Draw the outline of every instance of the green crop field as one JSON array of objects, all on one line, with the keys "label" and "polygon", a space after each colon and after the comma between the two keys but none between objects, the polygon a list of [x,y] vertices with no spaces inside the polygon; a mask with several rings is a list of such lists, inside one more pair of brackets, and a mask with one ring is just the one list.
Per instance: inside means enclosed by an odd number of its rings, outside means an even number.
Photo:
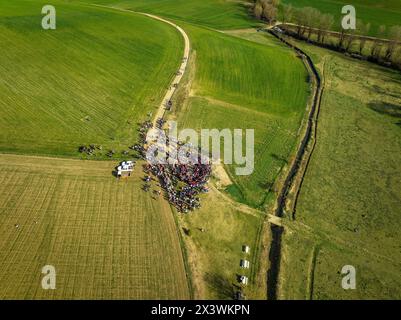
[{"label": "green crop field", "polygon": [[164,16],[175,20],[179,20],[198,24],[217,29],[233,29],[248,28],[252,26],[258,25],[258,22],[252,19],[247,12],[249,4],[245,1],[217,0],[127,0],[87,0],[84,2],[92,3],[96,3],[104,5],[109,5],[141,12],[148,12]]},{"label": "green crop field", "polygon": [[325,13],[329,13],[333,14],[336,20],[334,27],[335,30],[339,30],[341,26],[341,18],[342,16],[341,11],[343,6],[348,5],[353,5],[356,10],[357,19],[361,19],[365,23],[370,23],[372,27],[370,31],[370,35],[376,35],[380,25],[384,25],[388,27],[395,25],[400,25],[401,15],[401,2],[397,0],[355,0],[351,2],[346,0],[283,0],[282,3],[287,4],[291,4],[295,7],[314,7]]},{"label": "green crop field", "polygon": [[[138,169],[133,179],[118,181],[112,176],[109,162],[84,161],[8,155],[0,155],[0,233],[0,299],[173,299],[184,299],[189,297],[188,288],[180,246],[173,215],[167,202],[161,198],[153,200],[150,194],[140,191],[142,173]],[[42,271],[44,265],[53,265],[56,270],[56,290],[43,290],[41,286]]]},{"label": "green crop field", "polygon": [[[137,140],[137,121],[145,119],[147,112],[152,111],[157,107],[179,64],[183,48],[183,41],[180,34],[170,26],[140,15],[81,5],[64,4],[60,2],[53,3],[57,8],[57,30],[44,31],[41,27],[41,9],[45,1],[7,1],[0,4],[0,102],[0,152],[26,153],[62,156],[77,156],[80,144],[92,144],[103,145],[103,149],[125,150]],[[104,158],[106,154],[98,154],[96,158]]]},{"label": "green crop field", "polygon": [[[309,166],[297,206],[296,218],[302,225],[295,224],[286,234],[284,243],[282,284],[281,293],[283,298],[344,299],[399,299],[401,295],[400,257],[401,197],[401,119],[401,77],[399,73],[364,62],[359,62],[319,48],[303,45],[313,56],[325,78],[326,83],[318,128],[316,148]],[[341,286],[341,268],[345,265],[353,265],[357,272],[357,290],[344,291]]]}]

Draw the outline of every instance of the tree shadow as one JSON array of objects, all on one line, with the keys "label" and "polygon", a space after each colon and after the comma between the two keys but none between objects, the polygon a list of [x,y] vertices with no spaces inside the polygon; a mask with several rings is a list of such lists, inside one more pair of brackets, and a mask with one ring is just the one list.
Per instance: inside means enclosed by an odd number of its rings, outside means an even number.
[{"label": "tree shadow", "polygon": [[205,280],[208,284],[218,295],[218,299],[232,299],[234,292],[233,286],[229,280],[215,273],[206,273],[204,277]]},{"label": "tree shadow", "polygon": [[268,181],[264,182],[260,182],[258,183],[259,187],[268,192],[272,191],[272,190],[274,183],[270,182],[271,181]]},{"label": "tree shadow", "polygon": [[[368,104],[369,108],[381,114],[387,115],[396,118],[401,118],[401,105],[397,105],[395,104],[377,101],[374,101]],[[399,122],[396,124],[398,125],[401,123]]]},{"label": "tree shadow", "polygon": [[383,88],[377,85],[374,85],[370,86],[372,90],[376,92],[376,93],[383,94],[396,98],[401,98],[401,95],[397,93],[396,93],[386,90]]},{"label": "tree shadow", "polygon": [[282,162],[284,164],[288,164],[288,163],[287,159],[279,155],[273,153],[269,154],[271,155],[271,157],[277,161]]}]

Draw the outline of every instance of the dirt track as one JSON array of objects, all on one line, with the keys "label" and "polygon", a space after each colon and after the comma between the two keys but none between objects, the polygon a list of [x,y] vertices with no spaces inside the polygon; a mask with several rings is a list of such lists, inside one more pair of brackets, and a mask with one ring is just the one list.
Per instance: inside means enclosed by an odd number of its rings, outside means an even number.
[{"label": "dirt track", "polygon": [[190,41],[188,36],[184,30],[180,27],[173,23],[160,17],[151,14],[143,13],[139,13],[152,18],[161,21],[170,25],[176,28],[180,32],[184,39],[185,44],[183,57],[182,62],[179,69],[169,88],[164,97],[153,119],[153,126],[156,127],[157,120],[164,117],[166,105],[167,102],[170,101],[177,89],[177,87],[181,81],[184,74],[187,68],[189,54],[190,52]]}]

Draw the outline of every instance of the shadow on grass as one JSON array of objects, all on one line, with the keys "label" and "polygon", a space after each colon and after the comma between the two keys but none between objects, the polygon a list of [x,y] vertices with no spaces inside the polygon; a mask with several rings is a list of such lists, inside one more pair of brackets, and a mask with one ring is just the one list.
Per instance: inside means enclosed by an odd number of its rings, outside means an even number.
[{"label": "shadow on grass", "polygon": [[215,273],[206,273],[204,277],[204,278],[208,285],[213,291],[217,293],[218,299],[232,299],[233,295],[234,295],[233,286],[230,281],[223,277]]},{"label": "shadow on grass", "polygon": [[[396,118],[401,118],[401,105],[399,105],[388,103],[375,101],[370,103],[369,104],[369,108],[381,114],[387,115]],[[401,125],[401,121],[397,122],[398,127],[399,126]]]},{"label": "shadow on grass", "polygon": [[384,94],[398,99],[401,98],[401,94],[400,94],[396,92],[389,91],[379,86],[375,85],[371,86],[371,88],[376,92],[380,94]]},{"label": "shadow on grass", "polygon": [[287,159],[281,156],[274,153],[269,154],[271,155],[271,157],[277,161],[282,163],[283,164],[288,164],[288,163]]}]

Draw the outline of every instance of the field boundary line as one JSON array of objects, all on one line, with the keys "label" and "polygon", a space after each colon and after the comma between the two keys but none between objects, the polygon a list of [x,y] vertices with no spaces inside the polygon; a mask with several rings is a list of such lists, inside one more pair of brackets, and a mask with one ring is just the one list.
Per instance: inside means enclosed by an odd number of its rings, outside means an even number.
[{"label": "field boundary line", "polygon": [[317,144],[318,124],[319,115],[320,115],[321,104],[323,97],[323,91],[325,87],[325,81],[324,72],[326,64],[326,58],[324,58],[322,68],[322,76],[320,80],[321,85],[320,86],[320,90],[313,122],[312,127],[311,145],[309,152],[307,150],[304,156],[303,163],[300,163],[300,166],[298,174],[298,184],[296,180],[297,178],[295,176],[295,188],[294,197],[292,201],[291,213],[294,221],[296,218],[296,210],[301,189],[314,152]]},{"label": "field boundary line", "polygon": [[309,267],[308,278],[307,297],[306,298],[310,300],[313,300],[313,295],[315,276],[315,272],[317,257],[319,253],[320,248],[319,245],[315,245],[312,250],[310,263]]},{"label": "field boundary line", "polygon": [[323,83],[319,74],[310,57],[305,52],[281,37],[271,30],[267,31],[296,52],[302,60],[308,72],[312,79],[313,90],[310,109],[306,120],[307,122],[303,137],[298,146],[295,157],[291,163],[279,195],[275,211],[275,215],[280,216],[284,216],[287,205],[288,197],[297,179],[300,170],[302,170],[302,163],[305,159],[305,156],[311,156],[311,152],[307,150],[311,140],[316,141],[316,132],[317,134],[316,126],[320,109],[320,105],[323,92]]},{"label": "field boundary line", "polygon": [[186,276],[187,282],[187,286],[190,300],[194,300],[195,294],[194,282],[193,277],[193,270],[192,272],[191,264],[188,257],[189,255],[188,248],[186,244],[185,240],[181,231],[180,221],[179,221],[178,217],[174,212],[174,207],[170,204],[169,203],[170,210],[173,217],[175,228],[176,226],[176,231],[179,241],[181,252],[182,259],[184,267],[184,271]]},{"label": "field boundary line", "polygon": [[273,215],[271,214],[267,214],[263,211],[258,210],[248,206],[248,205],[241,203],[237,202],[222,192],[213,185],[212,184],[209,188],[213,190],[223,198],[227,203],[229,205],[241,213],[253,216],[257,218],[261,218],[266,219],[264,223],[267,222],[274,225],[278,226],[282,226],[283,222],[281,218]]},{"label": "field boundary line", "polygon": [[[309,111],[306,120],[306,125],[303,131],[303,135],[297,147],[294,158],[291,162],[285,176],[282,187],[280,189],[277,199],[276,206],[274,210],[275,215],[282,218],[286,213],[289,197],[293,193],[292,189],[296,188],[295,195],[299,194],[300,182],[299,175],[301,170],[302,180],[306,170],[303,166],[305,162],[305,157],[308,157],[306,163],[308,163],[312,153],[307,151],[311,141],[316,141],[316,132],[317,117],[319,114],[320,106],[323,90],[321,78],[311,58],[302,50],[280,36],[271,29],[268,29],[267,32],[295,51],[298,57],[300,57],[311,79],[313,91],[308,107],[310,103]],[[270,250],[271,261],[268,280],[268,296],[272,299],[277,299],[279,286],[281,257],[281,247],[282,235],[284,231],[283,227],[279,228],[272,228],[273,237]],[[294,218],[293,211],[292,218]]]}]

